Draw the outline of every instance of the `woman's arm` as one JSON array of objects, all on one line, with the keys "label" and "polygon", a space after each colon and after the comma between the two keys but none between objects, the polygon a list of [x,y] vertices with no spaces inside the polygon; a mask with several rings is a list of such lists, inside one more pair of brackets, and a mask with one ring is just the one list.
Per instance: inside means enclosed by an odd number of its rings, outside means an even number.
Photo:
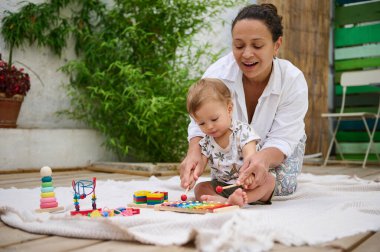
[{"label": "woman's arm", "polygon": [[[243,146],[242,150],[243,158],[244,161],[248,159],[253,155],[256,153],[256,141],[252,141]],[[254,183],[254,176],[252,173],[246,177],[241,184],[242,184],[245,189],[253,189],[258,186]],[[239,172],[239,177],[241,173],[241,169]]]},{"label": "woman's arm", "polygon": [[237,183],[243,185],[248,178],[254,174],[255,178],[254,183],[249,187],[255,187],[258,185],[263,185],[266,181],[268,174],[269,168],[278,166],[282,163],[285,157],[283,153],[279,149],[272,147],[270,147],[263,150],[254,153],[244,159],[244,163],[240,170],[240,174]]},{"label": "woman's arm", "polygon": [[193,137],[189,142],[189,146],[187,154],[185,158],[180,165],[180,174],[181,184],[182,188],[189,189],[193,188],[196,182],[199,177],[203,172],[207,162],[207,158],[203,155],[202,156],[199,141],[203,138],[199,137]]},{"label": "woman's arm", "polygon": [[[238,183],[243,183],[248,176],[253,173],[255,174],[255,181],[259,186],[265,183],[266,177],[270,168],[279,166],[284,161],[286,157],[291,155],[297,145],[304,134],[304,119],[308,106],[308,101],[307,84],[302,73],[300,73],[295,79],[287,80],[281,92],[280,99],[277,105],[275,116],[272,121],[270,130],[266,135],[261,150],[247,158],[242,167]],[[265,120],[265,114],[260,114],[260,120]]]}]

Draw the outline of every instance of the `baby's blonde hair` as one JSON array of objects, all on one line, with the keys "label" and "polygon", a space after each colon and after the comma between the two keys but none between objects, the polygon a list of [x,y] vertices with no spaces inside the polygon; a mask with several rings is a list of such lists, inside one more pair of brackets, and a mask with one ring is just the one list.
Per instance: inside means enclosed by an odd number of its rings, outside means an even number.
[{"label": "baby's blonde hair", "polygon": [[226,104],[232,103],[232,99],[230,91],[227,87],[221,80],[212,78],[205,78],[200,80],[196,83],[191,86],[188,92],[187,99],[187,110],[190,115],[194,116],[195,114],[206,101],[216,101],[221,102]]}]

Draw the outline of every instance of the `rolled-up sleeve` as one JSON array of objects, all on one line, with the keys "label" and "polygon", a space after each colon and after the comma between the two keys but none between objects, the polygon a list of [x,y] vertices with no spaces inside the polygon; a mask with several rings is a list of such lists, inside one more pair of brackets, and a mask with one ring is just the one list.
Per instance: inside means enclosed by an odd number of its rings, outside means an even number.
[{"label": "rolled-up sleeve", "polygon": [[299,141],[305,135],[305,125],[304,120],[308,107],[308,94],[307,83],[302,73],[293,81],[292,85],[286,86],[287,90],[285,90],[281,93],[280,102],[271,128],[267,135],[262,148],[263,149],[271,147],[275,147],[279,149],[288,157],[292,154]]},{"label": "rolled-up sleeve", "polygon": [[188,141],[195,137],[204,137],[204,133],[200,130],[199,126],[195,123],[194,119],[190,116],[190,120],[191,120],[188,126]]}]

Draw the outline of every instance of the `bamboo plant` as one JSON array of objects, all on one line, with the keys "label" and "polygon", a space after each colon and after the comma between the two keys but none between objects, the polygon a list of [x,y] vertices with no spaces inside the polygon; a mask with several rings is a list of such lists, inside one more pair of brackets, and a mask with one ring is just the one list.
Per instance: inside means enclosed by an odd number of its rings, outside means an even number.
[{"label": "bamboo plant", "polygon": [[217,55],[211,53],[207,45],[194,45],[193,38],[200,30],[208,28],[210,24],[204,20],[210,20],[226,7],[232,6],[238,2],[233,0],[196,0],[192,1],[182,0],[171,1],[163,0],[148,1],[144,0],[115,0],[112,5],[107,5],[99,0],[53,0],[40,4],[29,3],[14,13],[8,12],[2,21],[2,34],[6,43],[12,48],[26,43],[49,47],[59,57],[71,35],[74,39],[78,58],[69,62],[61,68],[69,77],[68,93],[71,99],[71,109],[64,114],[82,121],[101,132],[106,138],[105,145],[119,155],[121,161],[130,156],[137,161],[164,162],[179,161],[183,156],[187,147],[187,131],[188,117],[185,103],[187,90],[190,84],[200,77],[207,64],[214,60]]}]

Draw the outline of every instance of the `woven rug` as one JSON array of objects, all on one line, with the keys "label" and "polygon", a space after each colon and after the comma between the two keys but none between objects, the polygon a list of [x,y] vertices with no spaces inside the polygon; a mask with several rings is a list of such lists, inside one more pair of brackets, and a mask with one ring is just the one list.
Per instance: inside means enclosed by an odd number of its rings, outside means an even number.
[{"label": "woven rug", "polygon": [[[380,183],[342,175],[331,175],[319,176],[302,173],[299,177],[299,186],[296,193],[290,196],[273,198],[273,205],[259,206],[249,206],[229,212],[200,215],[142,209],[140,215],[90,218],[83,216],[69,216],[73,208],[73,190],[71,186],[54,188],[59,205],[66,209],[58,213],[36,213],[35,209],[39,209],[40,191],[39,182],[36,178],[36,189],[0,189],[0,217],[7,225],[33,233],[85,238],[120,240],[133,240],[148,244],[165,245],[182,245],[194,239],[198,251],[266,251],[273,247],[274,241],[287,245],[315,245],[336,239],[368,231],[380,231]],[[169,200],[179,200],[184,191],[179,187],[180,181],[178,176],[165,180],[152,177],[144,181],[97,181],[96,193],[98,207],[110,209],[125,206],[133,201],[133,193],[138,190],[167,191]],[[90,197],[80,201],[81,209],[91,209],[91,201]],[[188,195],[190,200],[194,197],[191,190]],[[208,178],[201,178],[202,182]]]}]

